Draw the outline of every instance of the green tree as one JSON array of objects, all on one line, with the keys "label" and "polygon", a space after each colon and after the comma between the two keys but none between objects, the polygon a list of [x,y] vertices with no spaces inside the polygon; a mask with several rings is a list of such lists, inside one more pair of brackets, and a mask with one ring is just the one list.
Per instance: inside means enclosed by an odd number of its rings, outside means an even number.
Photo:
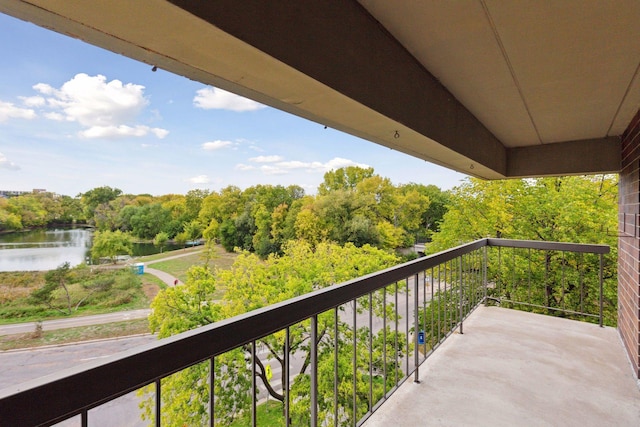
[{"label": "green tree", "polygon": [[[291,241],[286,245],[282,256],[272,255],[261,261],[257,255],[245,252],[238,257],[231,269],[210,271],[203,268],[193,268],[184,287],[170,288],[158,294],[152,305],[153,311],[150,317],[151,328],[163,337],[259,308],[393,265],[398,261],[394,255],[366,245],[360,248],[348,243],[345,247],[329,243],[319,243],[315,248],[308,243]],[[194,368],[172,375],[163,385],[163,404],[165,420],[171,425],[183,423],[189,415],[198,417],[189,424],[206,424],[208,394],[206,381],[201,381],[208,373],[207,365],[198,365]],[[216,360],[216,376],[227,374],[216,386],[216,420],[226,426],[249,409],[250,397],[247,393],[251,378],[245,364],[248,349],[239,349]],[[308,425],[308,408],[309,326],[306,322],[291,329],[289,346],[291,353],[303,354],[303,364],[291,390],[293,425]],[[352,403],[349,385],[353,383],[349,342],[357,335],[360,342],[365,342],[369,330],[365,327],[353,331],[348,324],[339,321],[341,348],[339,377],[342,387],[339,400],[343,413],[349,413]],[[333,369],[333,346],[326,344],[333,339],[334,321],[333,312],[319,315],[319,370]],[[273,363],[284,363],[285,334],[280,332],[260,340],[260,345],[268,350]],[[367,411],[368,392],[363,385],[358,394],[360,411]],[[223,301],[218,305],[212,300],[217,286],[227,288]],[[361,345],[358,356],[358,367],[368,362],[368,350]],[[333,399],[327,399],[320,403],[322,413],[328,418]],[[322,382],[320,396],[332,395],[333,384]],[[268,384],[265,367],[259,362],[256,374]],[[282,401],[285,397],[267,385],[272,398]],[[395,359],[389,353],[387,371],[393,373]],[[380,364],[383,351],[395,351],[392,347],[376,348]],[[377,381],[376,396],[382,396],[382,384]],[[382,331],[374,336],[377,345],[381,345]],[[368,375],[368,369],[357,369],[358,376]],[[150,411],[153,404],[150,399],[143,405]],[[394,333],[387,329],[387,337],[393,340]],[[403,353],[408,349],[401,347],[397,350]],[[368,303],[364,300],[361,307],[366,308]],[[376,312],[381,313],[379,304]]]},{"label": "green tree", "polygon": [[47,212],[43,205],[42,201],[34,194],[28,194],[10,198],[7,204],[7,210],[16,217],[19,217],[22,226],[27,228],[44,226],[47,222]]},{"label": "green tree", "polygon": [[122,194],[121,190],[116,188],[112,188],[108,186],[100,186],[79,195],[84,207],[86,217],[92,219],[96,208],[102,204],[107,204]]},{"label": "green tree", "polygon": [[23,228],[20,215],[10,211],[9,207],[8,200],[0,197],[0,231],[11,231],[20,230]]},{"label": "green tree", "polygon": [[[49,271],[45,275],[45,285],[36,290],[31,293],[30,298],[31,301],[36,304],[42,304],[50,308],[59,310],[67,314],[71,314],[72,310],[72,306],[71,297],[68,285],[70,274],[70,266],[69,262],[65,262],[54,270]],[[53,301],[54,297],[53,292],[58,289],[63,289],[67,303],[65,309],[54,306]]]},{"label": "green tree", "polygon": [[169,239],[169,238],[168,234],[164,232],[159,232],[154,238],[153,242],[155,246],[161,248],[161,252],[164,247],[167,243]]},{"label": "green tree", "polygon": [[333,191],[340,190],[353,190],[361,181],[374,175],[374,168],[363,168],[355,166],[350,166],[330,171],[325,173],[323,181],[318,188],[318,195],[325,195]]},{"label": "green tree", "polygon": [[109,258],[115,265],[118,255],[131,255],[133,252],[133,243],[130,235],[118,230],[114,232],[110,231],[96,231],[93,236],[93,243],[91,251],[91,256],[95,263],[101,258]]},{"label": "green tree", "polygon": [[131,225],[132,234],[144,239],[151,239],[156,236],[159,232],[164,231],[165,224],[169,223],[171,215],[170,212],[163,208],[160,203],[153,203],[139,207],[131,217],[130,221]]},{"label": "green tree", "polygon": [[[472,178],[451,191],[451,203],[438,232],[433,235],[433,241],[426,249],[432,253],[483,237],[582,243],[605,244],[611,246],[611,253],[604,258],[604,293],[605,321],[614,325],[617,306],[616,288],[617,230],[617,177],[610,175],[577,176],[497,181],[482,181]],[[586,307],[597,313],[599,293],[597,280],[582,282],[582,277],[598,274],[590,270],[599,264],[586,255],[546,251],[534,254],[510,252],[509,262],[499,260],[500,251],[490,251],[489,278],[499,286],[490,291],[512,300],[525,301],[545,307],[574,307],[582,301]],[[539,284],[541,290],[528,294],[528,285],[519,286],[519,280],[502,280],[501,277],[521,277],[524,281]],[[529,274],[515,274],[529,271],[530,264],[538,266]]]}]

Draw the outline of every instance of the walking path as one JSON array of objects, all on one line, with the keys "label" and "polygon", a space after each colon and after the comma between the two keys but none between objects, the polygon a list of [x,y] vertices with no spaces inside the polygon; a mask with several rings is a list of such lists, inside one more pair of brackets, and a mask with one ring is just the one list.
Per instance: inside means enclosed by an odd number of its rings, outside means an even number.
[{"label": "walking path", "polygon": [[[136,319],[145,318],[149,315],[151,309],[141,309],[104,314],[60,319],[48,320],[42,322],[42,329],[46,331],[52,330],[117,322]],[[177,278],[167,273],[160,270],[147,267],[147,265],[167,260],[179,258],[203,252],[200,250],[169,256],[161,259],[145,262],[145,272],[153,275],[157,277],[169,286],[173,286],[176,284],[183,284]],[[0,325],[0,335],[19,334],[33,332],[36,327],[36,322],[27,322],[14,324]]]},{"label": "walking path", "polygon": [[[103,314],[87,316],[82,316],[70,318],[47,320],[42,322],[42,329],[46,331],[76,327],[87,326],[145,318],[149,315],[151,309],[140,309],[136,310],[125,311]],[[0,335],[20,334],[34,332],[36,327],[36,322],[27,322],[14,324],[0,325]]]}]

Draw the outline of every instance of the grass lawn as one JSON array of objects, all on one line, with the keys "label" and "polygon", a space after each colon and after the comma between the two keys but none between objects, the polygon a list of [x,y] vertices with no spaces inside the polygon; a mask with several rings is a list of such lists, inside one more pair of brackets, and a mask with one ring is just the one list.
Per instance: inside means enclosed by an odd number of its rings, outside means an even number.
[{"label": "grass lawn", "polygon": [[[205,261],[202,251],[203,247],[199,246],[200,251],[189,251],[187,255],[174,258],[169,258],[177,255],[182,255],[183,251],[174,251],[170,253],[165,253],[166,260],[162,261],[154,261],[148,265],[155,269],[161,270],[178,278],[183,282],[187,280],[187,271],[191,266],[198,265],[204,265]],[[222,246],[216,245],[215,253],[212,259],[209,263],[213,268],[227,269],[231,267],[237,256],[236,253],[227,253]],[[218,299],[222,298],[225,290],[221,288],[216,290],[214,297]]]},{"label": "grass lawn", "polygon": [[62,329],[50,331],[44,331],[39,334],[34,333],[18,334],[0,336],[0,350],[6,350],[77,342],[89,340],[109,338],[149,333],[148,319],[136,319],[127,321],[81,327]]},{"label": "grass lawn", "polygon": [[179,249],[151,255],[135,258],[135,262],[147,262],[152,261],[161,260],[168,257],[190,253],[199,252],[203,250],[205,246],[196,246],[183,249]]},{"label": "grass lawn", "polygon": [[[273,427],[278,426],[284,426],[286,425],[284,417],[283,404],[280,402],[273,399],[257,406],[257,425],[261,425]],[[248,413],[235,420],[233,423],[229,424],[229,427],[238,427],[251,425],[251,414]]]},{"label": "grass lawn", "polygon": [[203,265],[204,263],[201,253],[195,253],[177,258],[154,262],[146,265],[152,268],[160,270],[170,274],[184,282],[187,278],[186,272],[191,267],[195,265]]}]

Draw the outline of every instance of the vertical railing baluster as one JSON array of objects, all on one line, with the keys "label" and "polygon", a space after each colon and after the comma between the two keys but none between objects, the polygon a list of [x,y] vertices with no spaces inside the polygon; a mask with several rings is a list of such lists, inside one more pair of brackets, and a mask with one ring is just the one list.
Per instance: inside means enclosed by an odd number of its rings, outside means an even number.
[{"label": "vertical railing baluster", "polygon": [[443,266],[444,274],[444,289],[443,293],[444,303],[444,311],[443,316],[444,314],[443,324],[444,328],[443,333],[443,340],[447,338],[449,326],[448,317],[448,310],[449,310],[448,306],[447,283],[447,262],[444,262]]},{"label": "vertical railing baluster", "polygon": [[352,355],[353,357],[352,363],[353,361],[353,375],[352,388],[353,392],[352,396],[353,422],[353,426],[357,426],[357,299],[353,299],[353,351]]},{"label": "vertical railing baluster", "polygon": [[431,327],[430,340],[431,342],[430,347],[431,347],[430,351],[432,351],[436,344],[435,341],[435,328],[434,330],[435,325],[434,323],[435,317],[433,299],[434,301],[434,267],[431,268],[430,282],[431,292],[431,296],[429,304],[431,315]]},{"label": "vertical railing baluster", "polygon": [[426,360],[427,349],[426,342],[426,317],[427,295],[427,270],[423,270],[423,308],[422,325],[422,329],[421,329],[424,334],[424,350],[423,361]]},{"label": "vertical railing baluster", "polygon": [[578,267],[579,271],[580,293],[580,312],[584,314],[584,271],[584,254],[580,253],[579,256]]},{"label": "vertical railing baluster", "polygon": [[502,262],[501,251],[501,247],[498,247],[498,272],[496,278],[497,298],[501,298],[503,293],[502,286]]},{"label": "vertical railing baluster", "polygon": [[459,295],[460,293],[459,300],[459,312],[460,334],[463,334],[463,321],[464,315],[463,311],[464,297],[464,293],[463,286],[464,288],[463,273],[463,258],[459,256]]},{"label": "vertical railing baluster", "polygon": [[438,344],[440,343],[441,339],[441,333],[442,329],[441,318],[442,304],[441,299],[441,264],[438,264],[438,294],[437,292],[438,300],[438,306],[437,304],[438,312],[438,332],[437,336],[438,340],[437,339]]},{"label": "vertical railing baluster", "polygon": [[565,310],[565,259],[565,253],[566,252],[562,251],[562,259],[561,270],[562,278],[561,276],[562,286],[562,309]]},{"label": "vertical railing baluster", "polygon": [[383,392],[384,398],[386,401],[387,393],[387,382],[388,378],[387,365],[387,298],[386,300],[387,292],[387,285],[383,289],[383,377],[384,383]]},{"label": "vertical railing baluster", "polygon": [[209,415],[210,413],[209,422],[209,427],[214,427],[215,423],[215,362],[215,357],[210,357],[210,365],[209,388]]},{"label": "vertical railing baluster", "polygon": [[[550,252],[549,251],[545,251],[544,260],[544,269],[545,267],[544,276],[544,284],[545,306],[550,308],[549,303],[549,294],[548,290],[549,282],[548,284],[549,276],[549,269],[550,269],[549,265],[551,261],[550,256]],[[547,310],[547,313],[549,313],[549,310]]]},{"label": "vertical railing baluster", "polygon": [[[516,269],[516,253],[517,249],[516,248],[512,248],[512,255],[513,253],[512,260],[512,293],[515,295],[512,295],[510,299],[514,299],[519,293],[519,288],[517,280]],[[519,297],[517,297],[516,300],[519,300]]]},{"label": "vertical railing baluster", "polygon": [[604,304],[603,297],[603,254],[599,254],[599,323],[600,327],[603,327],[603,302]]},{"label": "vertical railing baluster", "polygon": [[531,296],[531,279],[532,275],[531,260],[531,248],[528,248],[528,303],[531,304],[533,303]]},{"label": "vertical railing baluster", "polygon": [[84,427],[88,427],[88,410],[83,410],[81,414],[81,426]]},{"label": "vertical railing baluster", "polygon": [[488,294],[487,289],[488,285],[487,281],[488,281],[487,275],[488,259],[488,247],[484,245],[483,250],[482,276],[483,298],[486,307],[487,303],[487,298]]},{"label": "vertical railing baluster", "polygon": [[251,409],[252,425],[253,427],[257,427],[257,404],[256,400],[257,392],[256,366],[256,342],[254,339],[251,344],[252,380],[252,405]]},{"label": "vertical railing baluster", "polygon": [[419,343],[418,339],[419,331],[419,281],[419,275],[415,273],[414,280],[414,364],[415,362],[414,371],[414,382],[419,383]]},{"label": "vertical railing baluster", "polygon": [[399,322],[398,313],[398,282],[395,282],[395,304],[394,309],[395,315],[394,320],[395,326],[394,349],[395,347],[394,356],[394,362],[395,382],[394,389],[398,384],[398,365],[399,367],[398,358],[398,320]]},{"label": "vertical railing baluster", "polygon": [[285,330],[284,363],[284,380],[283,389],[285,400],[284,417],[285,415],[285,426],[288,427],[290,426],[290,328],[288,325]]},{"label": "vertical railing baluster", "polygon": [[310,413],[311,417],[310,422],[311,427],[317,427],[318,423],[318,356],[317,351],[318,319],[317,315],[313,315],[310,320],[310,400]]},{"label": "vertical railing baluster", "polygon": [[475,270],[476,252],[474,251],[466,256],[467,260],[465,264],[466,268],[466,281],[468,288],[467,296],[468,300],[468,306],[467,310],[469,310],[473,307],[475,307],[476,296],[475,294],[477,275],[476,277]]},{"label": "vertical railing baluster", "polygon": [[334,426],[337,427],[338,425],[338,384],[339,380],[338,371],[339,347],[338,327],[339,321],[339,307],[335,307],[334,310],[334,395],[333,399],[334,409]]},{"label": "vertical railing baluster", "polygon": [[373,354],[373,314],[372,310],[373,302],[373,294],[371,291],[369,294],[369,412],[372,413],[373,411]]},{"label": "vertical railing baluster", "polygon": [[155,398],[155,423],[156,427],[160,427],[161,425],[161,379],[157,379],[155,382],[156,393]]},{"label": "vertical railing baluster", "polygon": [[409,377],[410,373],[409,364],[410,359],[409,327],[409,295],[410,291],[409,282],[408,276],[405,280],[405,347],[406,351],[405,352],[405,378]]}]

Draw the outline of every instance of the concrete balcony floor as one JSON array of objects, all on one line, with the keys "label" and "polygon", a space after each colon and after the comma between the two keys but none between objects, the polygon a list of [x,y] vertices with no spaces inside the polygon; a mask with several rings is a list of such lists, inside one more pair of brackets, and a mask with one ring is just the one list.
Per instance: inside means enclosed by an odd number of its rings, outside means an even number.
[{"label": "concrete balcony floor", "polygon": [[364,427],[413,426],[623,426],[640,427],[640,389],[615,328],[601,328],[597,325],[495,307],[480,307],[464,322],[464,334],[453,334],[420,368],[420,384],[408,379],[366,423]]}]

